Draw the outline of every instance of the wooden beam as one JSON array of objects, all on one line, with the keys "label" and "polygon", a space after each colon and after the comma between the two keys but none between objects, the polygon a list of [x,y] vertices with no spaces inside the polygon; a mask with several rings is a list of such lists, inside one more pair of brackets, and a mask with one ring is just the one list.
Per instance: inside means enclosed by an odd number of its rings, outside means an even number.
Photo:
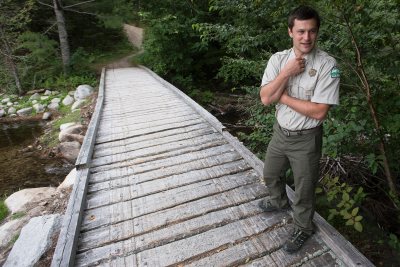
[{"label": "wooden beam", "polygon": [[92,159],[93,149],[95,142],[96,135],[98,128],[100,120],[100,115],[102,111],[103,107],[104,97],[105,75],[105,68],[103,68],[101,76],[95,110],[90,121],[88,128],[78,156],[75,165],[77,169],[85,168],[89,168],[91,157]]}]

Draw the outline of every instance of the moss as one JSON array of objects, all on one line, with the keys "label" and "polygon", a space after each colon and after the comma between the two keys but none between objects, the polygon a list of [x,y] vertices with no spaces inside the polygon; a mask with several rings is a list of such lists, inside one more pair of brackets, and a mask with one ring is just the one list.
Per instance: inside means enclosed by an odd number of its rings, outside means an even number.
[{"label": "moss", "polygon": [[26,214],[26,212],[15,212],[17,213],[13,213],[11,216],[12,221],[13,220],[21,218],[25,216]]}]

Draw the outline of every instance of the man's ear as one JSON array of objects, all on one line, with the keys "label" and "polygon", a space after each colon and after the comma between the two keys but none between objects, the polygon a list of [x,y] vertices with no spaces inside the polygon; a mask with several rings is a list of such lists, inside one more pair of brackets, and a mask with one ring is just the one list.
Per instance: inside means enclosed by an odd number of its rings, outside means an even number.
[{"label": "man's ear", "polygon": [[288,28],[288,33],[291,39],[292,37],[293,39],[293,35],[292,32],[290,28]]}]

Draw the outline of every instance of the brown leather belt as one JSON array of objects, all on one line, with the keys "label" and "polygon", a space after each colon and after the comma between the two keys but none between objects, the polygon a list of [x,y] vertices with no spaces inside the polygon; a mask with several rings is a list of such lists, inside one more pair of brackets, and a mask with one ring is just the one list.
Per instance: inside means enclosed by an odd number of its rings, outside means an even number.
[{"label": "brown leather belt", "polygon": [[301,130],[294,130],[296,131],[289,130],[280,126],[279,127],[283,134],[288,137],[290,136],[297,135],[302,135],[307,134],[314,133],[318,131],[323,127],[321,125],[313,128]]}]

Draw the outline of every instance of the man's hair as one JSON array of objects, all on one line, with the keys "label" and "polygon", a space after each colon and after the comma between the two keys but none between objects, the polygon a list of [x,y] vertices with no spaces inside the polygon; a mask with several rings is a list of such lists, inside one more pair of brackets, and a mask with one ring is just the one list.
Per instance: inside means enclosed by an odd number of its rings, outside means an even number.
[{"label": "man's hair", "polygon": [[316,20],[318,29],[319,29],[320,25],[320,18],[318,12],[314,9],[310,7],[306,6],[299,6],[290,13],[288,20],[288,26],[291,31],[294,25],[295,19],[300,20],[305,20],[314,19]]}]

